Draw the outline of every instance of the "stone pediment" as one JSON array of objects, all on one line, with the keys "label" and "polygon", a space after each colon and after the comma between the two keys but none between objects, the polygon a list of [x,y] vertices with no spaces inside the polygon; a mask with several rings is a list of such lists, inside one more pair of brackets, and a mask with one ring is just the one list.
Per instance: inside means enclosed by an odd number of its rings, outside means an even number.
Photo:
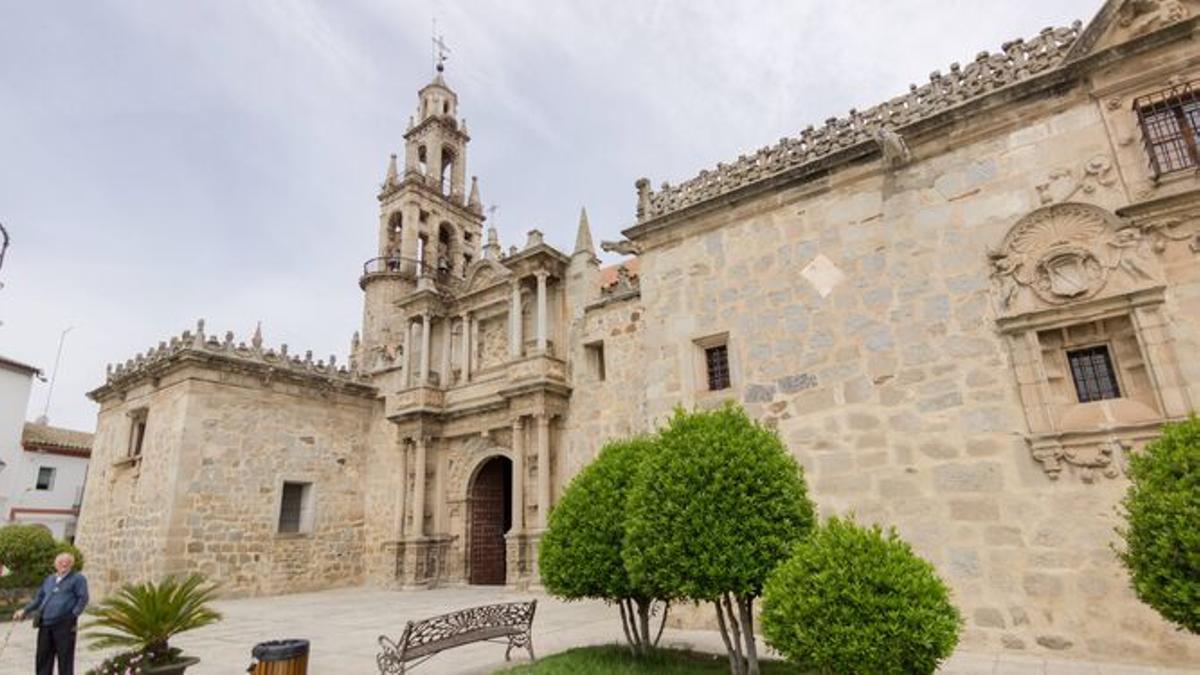
[{"label": "stone pediment", "polygon": [[1076,60],[1158,30],[1200,14],[1200,0],[1109,0],[1086,27],[1073,47],[1067,61]]},{"label": "stone pediment", "polygon": [[989,252],[998,314],[1007,317],[1057,307],[1098,297],[1125,294],[1165,284],[1158,255],[1161,251],[1154,229],[1133,224],[1098,206],[1075,202],[1067,202],[1041,208],[1025,216],[1014,225],[998,248]]},{"label": "stone pediment", "polygon": [[469,294],[509,281],[513,274],[505,267],[499,263],[488,259],[482,259],[472,263],[465,274],[464,293]]}]

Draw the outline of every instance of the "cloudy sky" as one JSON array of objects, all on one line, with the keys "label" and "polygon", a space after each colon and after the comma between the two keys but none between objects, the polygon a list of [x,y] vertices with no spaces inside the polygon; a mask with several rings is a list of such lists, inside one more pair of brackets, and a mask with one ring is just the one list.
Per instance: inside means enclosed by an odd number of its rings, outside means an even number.
[{"label": "cloudy sky", "polygon": [[[890,0],[788,1],[661,0],[441,2],[388,0],[0,1],[0,219],[13,238],[0,275],[0,354],[51,371],[60,334],[69,331],[49,412],[52,424],[94,429],[95,409],[84,393],[102,382],[106,363],[123,360],[206,317],[210,331],[232,330],[244,340],[260,320],[268,343],[343,358],[362,311],[357,281],[362,261],[375,255],[377,191],[389,153],[399,151],[417,90],[432,76],[430,34],[434,15],[452,51],[446,74],[472,131],[467,173],[477,175],[506,248],[537,226],[559,247],[571,246],[579,207],[587,205],[596,238],[613,238],[633,221],[635,178],[675,182],[854,107],[866,107],[924,81],[930,72],[1046,27],[1092,17],[1101,0]],[[39,416],[47,400],[48,384],[35,384],[28,417]]]}]

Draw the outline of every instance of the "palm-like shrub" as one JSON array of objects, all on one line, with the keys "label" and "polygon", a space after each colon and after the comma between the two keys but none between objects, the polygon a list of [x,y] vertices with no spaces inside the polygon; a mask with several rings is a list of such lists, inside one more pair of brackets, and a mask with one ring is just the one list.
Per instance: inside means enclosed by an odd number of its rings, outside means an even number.
[{"label": "palm-like shrub", "polygon": [[216,586],[205,582],[204,576],[193,574],[185,578],[169,577],[160,583],[125,584],[113,595],[106,598],[88,612],[93,618],[85,627],[87,639],[93,648],[122,648],[144,656],[149,665],[159,665],[177,660],[179,652],[169,646],[169,639],[178,634],[211,624],[221,619],[221,615],[208,605],[214,597]]},{"label": "palm-like shrub", "polygon": [[763,594],[762,630],[769,644],[804,670],[825,673],[874,673],[898,675],[934,673],[940,661],[949,656],[955,646],[962,620],[958,611],[950,602],[948,589],[933,568],[892,531],[884,532],[880,527],[862,528],[852,521],[833,518],[815,530],[769,578]]},{"label": "palm-like shrub", "polygon": [[1193,633],[1200,633],[1200,530],[1197,526],[1200,521],[1200,418],[1193,417],[1186,422],[1165,425],[1162,437],[1129,458],[1129,473],[1132,483],[1123,502],[1127,525],[1120,533],[1125,545],[1119,556],[1129,571],[1135,594],[1166,619]]}]

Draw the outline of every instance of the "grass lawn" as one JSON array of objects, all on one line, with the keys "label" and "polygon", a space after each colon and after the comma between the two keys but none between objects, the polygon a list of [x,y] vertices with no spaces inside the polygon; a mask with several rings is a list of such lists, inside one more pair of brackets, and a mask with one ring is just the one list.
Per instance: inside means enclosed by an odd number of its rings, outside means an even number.
[{"label": "grass lawn", "polygon": [[[577,648],[539,659],[534,663],[500,671],[507,675],[590,675],[594,674],[615,675],[637,675],[644,674],[667,675],[717,674],[730,672],[727,656],[675,650],[660,650],[645,659],[634,659],[623,645],[607,645]],[[764,675],[796,675],[798,671],[787,663],[762,659],[760,654],[760,662]]]}]

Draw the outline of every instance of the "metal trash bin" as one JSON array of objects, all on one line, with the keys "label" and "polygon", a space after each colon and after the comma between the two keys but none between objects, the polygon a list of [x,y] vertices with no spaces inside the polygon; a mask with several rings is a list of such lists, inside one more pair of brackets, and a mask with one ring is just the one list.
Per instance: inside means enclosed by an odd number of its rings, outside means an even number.
[{"label": "metal trash bin", "polygon": [[252,663],[247,672],[257,675],[306,675],[310,644],[308,640],[301,639],[270,640],[256,645],[252,648],[252,656],[256,661]]}]

